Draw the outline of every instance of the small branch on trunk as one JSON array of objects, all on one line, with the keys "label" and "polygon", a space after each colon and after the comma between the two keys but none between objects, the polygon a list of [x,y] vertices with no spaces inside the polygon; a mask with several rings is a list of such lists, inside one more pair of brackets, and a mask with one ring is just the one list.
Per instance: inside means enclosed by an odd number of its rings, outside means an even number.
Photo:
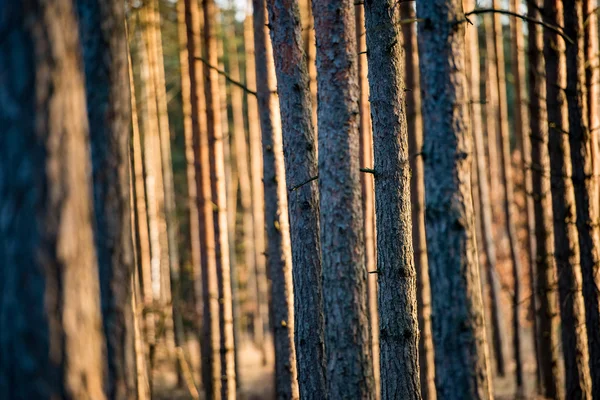
[{"label": "small branch on trunk", "polygon": [[207,67],[214,70],[219,74],[223,76],[227,81],[245,91],[245,92],[254,96],[257,96],[257,92],[254,91],[250,89],[246,86],[240,82],[231,78],[226,72],[210,64],[207,60],[202,57],[195,57],[195,60],[196,59],[203,62]]}]

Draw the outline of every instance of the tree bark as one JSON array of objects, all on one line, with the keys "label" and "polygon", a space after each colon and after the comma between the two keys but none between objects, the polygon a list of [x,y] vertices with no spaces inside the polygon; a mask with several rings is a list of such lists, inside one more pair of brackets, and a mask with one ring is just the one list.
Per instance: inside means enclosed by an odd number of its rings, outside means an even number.
[{"label": "tree bark", "polygon": [[432,301],[432,322],[435,351],[437,397],[445,399],[489,399],[491,387],[487,364],[487,349],[477,255],[471,188],[471,144],[469,136],[467,82],[464,62],[465,46],[465,23],[456,23],[464,18],[461,0],[436,0],[428,3],[417,2],[417,17],[424,20],[418,27],[423,119],[426,134],[423,149],[426,195],[426,218],[429,270],[431,279]]},{"label": "tree bark", "polygon": [[199,216],[202,294],[203,312],[201,346],[202,363],[201,368],[203,385],[206,399],[214,400],[219,399],[221,392],[219,313],[218,290],[216,270],[215,235],[213,217],[212,195],[209,162],[209,142],[206,124],[206,107],[204,94],[203,65],[197,58],[201,55],[201,42],[200,33],[202,17],[197,3],[193,0],[185,0],[185,14],[187,38],[192,127],[193,146],[194,152],[197,196],[196,200]]},{"label": "tree bark", "polygon": [[[247,109],[249,145],[252,200],[252,210],[254,229],[255,270],[250,272],[250,276],[254,278],[254,282],[249,282],[249,286],[256,291],[257,303],[254,315],[253,330],[255,342],[262,352],[263,364],[267,363],[267,345],[265,328],[269,322],[268,307],[267,281],[265,267],[265,225],[264,205],[263,170],[260,125],[257,100],[255,96],[248,95],[247,100]],[[244,23],[244,39],[246,54],[246,86],[256,92],[256,78],[254,40],[252,17],[248,16]]]},{"label": "tree bark", "polygon": [[[546,30],[544,34],[546,69],[547,106],[549,130],[549,148],[552,198],[554,219],[555,257],[557,265],[558,285],[562,326],[562,338],[565,369],[566,398],[589,398],[591,385],[588,366],[588,352],[586,346],[586,332],[580,328],[584,323],[584,311],[581,294],[580,250],[576,222],[576,201],[572,176],[573,167],[571,163],[570,144],[564,132],[569,132],[569,122],[567,116],[567,105],[564,89],[566,81],[565,68],[564,41],[551,31]],[[554,357],[542,363],[545,368],[542,377],[547,397],[558,397],[557,381],[559,377]],[[562,0],[545,0],[544,5],[545,21],[563,27]],[[542,320],[541,327],[543,336],[539,352],[547,357],[557,344],[549,321]],[[540,290],[547,289],[556,281],[549,276]],[[550,308],[540,316],[550,321],[552,309]],[[548,290],[540,294],[549,296],[553,293]],[[551,300],[541,299],[542,307]],[[539,276],[544,271],[538,271]]]},{"label": "tree bark", "polygon": [[318,174],[309,79],[306,61],[306,55],[302,47],[301,29],[298,0],[269,0],[267,4],[271,29],[271,36],[277,79],[283,136],[283,145],[286,179],[288,190],[294,281],[294,302],[295,328],[294,335],[297,357],[299,391],[302,398],[315,399],[321,397],[326,390],[325,379],[323,297],[321,279],[321,271],[319,224],[319,201],[318,188],[315,182],[297,187]]},{"label": "tree bark", "polygon": [[569,134],[573,172],[572,178],[575,194],[577,229],[579,237],[581,269],[583,281],[583,294],[585,305],[586,324],[593,392],[593,397],[600,398],[600,294],[596,285],[600,268],[600,229],[598,225],[598,206],[597,199],[598,183],[595,177],[593,162],[594,151],[597,144],[591,141],[595,137],[590,131],[585,67],[586,57],[584,20],[588,18],[583,0],[565,0],[563,9],[564,13],[564,26],[566,35],[573,39],[573,43],[566,43],[566,66],[567,82],[565,91],[568,106]]},{"label": "tree bark", "polygon": [[[417,314],[420,331],[419,344],[419,359],[421,394],[424,400],[436,400],[434,357],[431,324],[431,296],[429,275],[427,259],[427,249],[425,227],[425,193],[422,151],[423,141],[423,124],[421,110],[420,82],[417,36],[417,27],[415,23],[402,25],[406,55],[405,60],[406,73],[405,78],[407,90],[406,95],[406,107],[410,168],[412,173],[411,178],[412,234],[417,284]],[[401,18],[407,20],[416,18],[416,11],[413,4],[407,3],[401,9]]]},{"label": "tree bark", "polygon": [[136,396],[136,384],[131,283],[134,268],[129,183],[129,115],[130,109],[127,52],[124,18],[124,4],[119,1],[100,2],[95,0],[78,0],[76,4],[79,20],[79,31],[83,54],[91,152],[94,210],[94,234],[100,281],[101,304],[104,332],[106,339],[106,367],[105,389],[107,397],[115,399],[128,399]]},{"label": "tree bark", "polygon": [[368,48],[369,82],[373,131],[377,234],[378,307],[380,312],[381,386],[381,399],[421,399],[418,359],[418,338],[416,284],[416,274],[413,257],[410,188],[410,176],[405,102],[404,61],[403,37],[398,22],[400,15],[393,12],[394,3],[390,1],[365,2],[366,39]]},{"label": "tree bark", "polygon": [[[368,273],[367,278],[367,297],[369,316],[373,368],[376,399],[380,398],[381,391],[380,387],[379,322],[377,286],[378,277],[376,273],[370,272],[377,270],[375,226],[375,207],[374,178],[369,174],[361,174],[361,179],[363,215],[363,226],[365,237],[365,266]],[[373,167],[373,137],[369,99],[369,93],[366,36],[363,4],[359,4],[355,6],[356,20],[356,32],[358,59],[358,65],[360,121],[359,125],[360,139],[360,166],[369,168]]]},{"label": "tree bark", "polygon": [[[221,389],[221,398],[226,399],[236,399],[235,361],[232,313],[232,303],[228,229],[224,156],[224,138],[222,130],[221,119],[219,80],[218,72],[211,68],[204,68],[208,142],[210,157],[210,167],[212,202],[216,207],[213,212],[214,216],[215,246],[218,285],[221,369],[222,382]],[[203,33],[204,43],[203,56],[209,65],[218,65],[217,44],[215,24],[217,20],[217,12],[214,0],[204,0],[203,5]]]},{"label": "tree bark", "polygon": [[84,79],[79,56],[78,28],[72,1],[31,1],[3,3],[0,27],[4,40],[0,44],[0,95],[4,102],[0,111],[0,207],[3,211],[0,217],[0,366],[0,392],[2,397],[14,399],[105,399],[103,388],[103,338],[97,263],[93,235],[93,203],[89,181],[91,174],[87,119],[85,109]]},{"label": "tree bark", "polygon": [[317,44],[317,76],[319,95],[318,119],[319,131],[319,188],[321,200],[320,221],[322,246],[323,284],[325,323],[325,346],[327,365],[327,394],[341,399],[370,399],[374,397],[366,295],[366,275],[363,250],[364,242],[361,202],[359,168],[359,122],[356,41],[354,4],[349,0],[316,0],[312,3]]},{"label": "tree bark", "polygon": [[[271,319],[273,323],[275,354],[275,390],[277,399],[299,399],[294,338],[294,310],[291,250],[287,204],[285,171],[280,117],[277,97],[274,93],[277,85],[275,74],[272,48],[266,29],[267,24],[266,5],[264,0],[253,0],[253,13],[254,43],[257,81],[263,83],[257,87],[257,96],[262,135],[263,168],[264,173],[265,221],[267,244],[267,266],[271,283]],[[277,24],[277,20],[271,20],[271,24]]]}]

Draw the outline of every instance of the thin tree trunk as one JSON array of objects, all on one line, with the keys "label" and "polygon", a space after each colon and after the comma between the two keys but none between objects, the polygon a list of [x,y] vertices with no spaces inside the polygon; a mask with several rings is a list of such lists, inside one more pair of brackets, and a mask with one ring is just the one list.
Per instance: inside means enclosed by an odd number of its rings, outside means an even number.
[{"label": "thin tree trunk", "polygon": [[[371,272],[377,270],[375,226],[375,204],[374,177],[368,174],[361,174],[362,201],[364,218],[362,223],[365,236],[365,265],[367,272],[367,294],[372,352],[373,356],[373,367],[376,398],[380,398],[381,393],[380,376],[380,363],[379,322],[377,286],[378,280],[377,274]],[[363,4],[355,5],[356,21],[356,32],[358,59],[358,65],[360,121],[359,125],[360,139],[360,166],[369,168],[373,167],[373,134],[371,122],[371,115],[369,101],[369,90],[364,9]]]},{"label": "thin tree trunk", "polygon": [[277,78],[283,133],[283,149],[285,157],[285,169],[289,198],[290,231],[292,242],[292,248],[294,283],[294,305],[295,325],[294,338],[296,347],[299,382],[299,392],[302,398],[313,399],[321,397],[326,392],[324,349],[323,345],[324,337],[323,297],[321,279],[320,239],[319,232],[319,201],[318,188],[315,183],[303,184],[318,174],[310,89],[306,58],[301,41],[301,28],[297,1],[269,0],[267,4],[271,23],[271,35]]},{"label": "thin tree trunk", "polygon": [[[219,315],[221,355],[221,374],[222,378],[221,395],[222,399],[236,399],[235,361],[232,313],[232,303],[227,212],[224,155],[224,139],[221,122],[220,95],[217,71],[211,68],[204,68],[208,140],[210,159],[212,201],[215,205],[214,216],[214,222],[219,300]],[[203,4],[204,16],[203,33],[204,43],[203,56],[209,65],[218,65],[217,42],[215,25],[217,18],[217,12],[214,0],[205,0]]]},{"label": "thin tree trunk", "polygon": [[197,59],[201,54],[201,42],[200,33],[202,17],[196,1],[192,0],[185,0],[185,16],[186,24],[189,72],[193,146],[199,222],[200,250],[203,313],[201,342],[202,378],[206,399],[215,400],[220,398],[221,390],[219,307],[216,268],[215,239],[211,184],[209,162],[209,142],[206,124],[206,111],[203,75],[203,64]]},{"label": "thin tree trunk", "polygon": [[[521,388],[523,384],[523,379],[521,353],[521,332],[519,320],[521,300],[521,271],[522,271],[518,240],[515,225],[517,217],[514,207],[514,196],[512,174],[512,162],[510,146],[510,139],[507,94],[505,72],[504,48],[501,18],[501,14],[494,14],[493,27],[496,60],[496,79],[498,98],[498,103],[496,119],[499,123],[498,128],[498,134],[500,141],[500,160],[503,194],[502,198],[503,204],[505,229],[508,234],[509,246],[513,280],[512,301],[512,313],[513,355],[515,362],[515,375],[517,388]],[[499,8],[499,0],[493,0],[492,7]]]},{"label": "thin tree trunk", "polygon": [[417,16],[430,22],[418,25],[418,30],[424,129],[426,133],[423,150],[426,194],[426,219],[429,269],[431,279],[432,301],[432,322],[435,351],[437,397],[443,399],[489,399],[491,395],[491,378],[488,374],[484,316],[480,285],[471,190],[471,143],[469,138],[467,81],[464,62],[465,46],[465,25],[453,22],[463,17],[463,9],[461,0],[436,0],[426,3],[417,2]]},{"label": "thin tree trunk", "polygon": [[129,178],[129,115],[130,109],[127,48],[124,19],[124,2],[118,1],[77,0],[76,4],[79,20],[79,29],[83,55],[91,153],[94,203],[94,234],[100,281],[101,303],[104,332],[106,339],[106,366],[105,391],[108,398],[123,399],[135,397],[136,389],[133,318],[132,309],[131,277],[134,269],[133,246],[131,235],[131,220]]},{"label": "thin tree trunk", "polygon": [[310,5],[310,0],[308,0],[309,4],[308,14],[308,18],[310,26],[308,31],[306,44],[307,48],[307,63],[309,79],[309,84],[311,93],[312,115],[312,120],[315,132],[315,144],[317,155],[318,157],[318,144],[317,146],[318,130],[317,115],[318,111],[317,90],[317,80],[316,57],[316,44],[314,24],[314,20],[312,12],[312,8]]},{"label": "thin tree trunk", "polygon": [[407,128],[406,123],[403,38],[399,21],[400,14],[392,11],[395,6],[393,0],[365,3],[366,42],[368,47],[369,83],[373,128],[377,237],[377,248],[378,306],[380,313],[381,399],[421,399],[418,357],[417,291],[416,274],[413,257],[410,188],[410,175]]},{"label": "thin tree trunk", "polygon": [[[584,323],[584,309],[581,294],[580,250],[576,222],[576,200],[572,178],[573,166],[571,162],[570,144],[564,132],[569,132],[568,112],[564,89],[566,83],[564,47],[564,40],[547,29],[544,33],[547,92],[547,105],[549,128],[549,150],[551,174],[551,185],[554,220],[555,256],[557,268],[562,326],[562,339],[565,370],[566,398],[589,398],[591,386],[588,364],[589,360],[586,344],[586,331],[580,328]],[[547,365],[549,359],[545,364],[546,369],[542,375],[547,397],[559,397],[557,388],[558,372],[553,359],[551,365]],[[562,0],[544,0],[544,18],[549,23],[563,25]],[[541,354],[551,351],[557,345],[557,341],[549,341],[555,338],[549,330],[554,327],[544,320],[542,327],[545,338],[540,347]],[[541,291],[555,283],[548,278],[549,282],[539,286]],[[542,312],[541,316],[550,319],[550,315]],[[542,299],[542,305],[550,300]],[[539,276],[544,271],[538,271]],[[553,292],[547,291],[548,295]]]},{"label": "thin tree trunk", "polygon": [[[255,282],[248,282],[252,291],[255,287],[257,301],[253,324],[253,331],[255,343],[261,349],[263,365],[267,363],[267,342],[265,336],[269,334],[265,329],[269,322],[268,306],[267,281],[265,267],[265,239],[264,190],[262,181],[263,175],[263,169],[261,137],[257,98],[249,95],[247,99],[247,109],[250,163],[250,169],[252,200],[252,212],[254,228],[254,236],[255,270],[249,274]],[[244,39],[246,54],[246,86],[255,92],[257,87],[256,78],[254,40],[252,17],[248,16],[244,23]]]},{"label": "thin tree trunk", "polygon": [[573,171],[573,182],[577,214],[577,227],[580,245],[581,269],[583,281],[583,295],[585,302],[586,327],[588,335],[588,343],[593,393],[593,397],[600,398],[600,294],[596,285],[600,268],[600,228],[598,224],[598,207],[597,198],[598,184],[593,166],[593,157],[596,144],[591,141],[594,136],[590,133],[585,65],[585,32],[584,23],[588,17],[584,13],[588,7],[584,7],[584,0],[564,0],[564,22],[565,32],[574,42],[566,44],[566,70],[567,76],[566,95],[568,107],[569,129],[569,138]]},{"label": "thin tree trunk", "polygon": [[262,84],[257,87],[257,95],[262,135],[263,165],[264,171],[265,223],[267,239],[267,265],[271,282],[271,311],[274,333],[275,357],[275,390],[277,399],[299,399],[299,392],[297,379],[296,356],[294,342],[294,308],[292,273],[292,259],[287,204],[286,184],[281,127],[278,99],[275,94],[276,82],[272,49],[266,26],[267,20],[265,1],[253,0],[253,16],[256,80]]},{"label": "thin tree trunk", "polygon": [[80,63],[78,29],[72,0],[3,2],[0,26],[4,40],[0,44],[0,95],[3,101],[0,113],[0,207],[3,211],[0,216],[0,358],[0,392],[5,399],[105,399],[103,388],[103,338],[97,262],[93,234],[93,202],[89,180],[91,172],[83,74]]},{"label": "thin tree trunk", "polygon": [[[421,393],[424,400],[436,400],[434,357],[431,323],[431,296],[427,256],[427,249],[425,229],[425,193],[422,151],[423,141],[423,124],[421,112],[421,103],[418,46],[417,41],[417,24],[402,24],[406,54],[405,61],[406,70],[405,79],[405,86],[409,89],[406,93],[406,107],[411,178],[412,233],[417,285],[417,314],[420,331],[419,344],[419,358]],[[416,11],[413,4],[407,3],[401,9],[401,19],[410,20],[416,18]]]},{"label": "thin tree trunk", "polygon": [[317,64],[319,96],[318,120],[319,128],[319,170],[321,251],[323,270],[323,287],[325,322],[325,346],[327,365],[327,393],[330,397],[372,399],[374,387],[369,340],[368,314],[366,296],[367,285],[363,249],[364,244],[359,169],[359,122],[356,41],[354,3],[350,0],[316,0],[312,3],[317,43]]},{"label": "thin tree trunk", "polygon": [[[503,330],[502,317],[500,309],[500,286],[497,274],[497,262],[496,245],[494,238],[492,196],[488,179],[488,170],[495,181],[497,175],[492,163],[497,152],[496,148],[495,119],[491,117],[487,118],[488,147],[490,151],[489,165],[486,159],[482,117],[482,105],[485,99],[487,114],[492,115],[497,103],[497,94],[490,83],[490,75],[495,76],[495,52],[488,47],[486,71],[488,75],[487,83],[488,92],[486,100],[482,95],[480,87],[479,39],[477,29],[469,29],[467,42],[469,49],[469,69],[471,100],[471,112],[473,135],[476,173],[478,179],[477,192],[479,204],[480,216],[479,221],[486,263],[485,268],[490,300],[491,337],[496,368],[498,376],[504,376],[505,370],[503,347]],[[467,8],[472,9],[474,5],[470,1]],[[486,26],[486,34],[490,33],[489,26]],[[486,46],[491,42],[486,38]]]},{"label": "thin tree trunk", "polygon": [[[585,65],[587,96],[588,124],[590,132],[593,155],[592,159],[594,172],[594,178],[596,182],[596,191],[593,203],[600,206],[600,151],[599,147],[600,117],[600,56],[598,26],[598,11],[597,7],[598,3],[596,0],[584,0],[583,11],[584,9],[584,40],[586,67]],[[600,366],[596,366],[595,369],[600,371]],[[594,370],[591,374],[595,374]]]}]

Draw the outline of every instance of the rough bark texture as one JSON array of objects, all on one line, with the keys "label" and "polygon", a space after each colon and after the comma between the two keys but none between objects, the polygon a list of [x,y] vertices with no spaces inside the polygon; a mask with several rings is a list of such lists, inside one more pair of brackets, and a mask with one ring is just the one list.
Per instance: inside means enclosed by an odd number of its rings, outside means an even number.
[{"label": "rough bark texture", "polygon": [[0,45],[0,95],[3,104],[0,111],[0,231],[0,396],[9,399],[103,399],[103,340],[98,274],[92,227],[93,223],[92,199],[89,178],[91,171],[83,75],[80,61],[76,19],[71,1],[28,1],[19,2],[2,2],[0,29],[3,39]]},{"label": "rough bark texture", "polygon": [[[419,359],[421,394],[424,400],[436,400],[434,357],[431,324],[431,296],[429,275],[427,259],[427,251],[425,227],[425,190],[422,152],[423,140],[423,124],[421,110],[421,104],[419,64],[417,41],[417,24],[402,24],[406,54],[405,59],[406,70],[405,85],[408,90],[406,94],[406,108],[411,177],[412,235],[417,284],[417,314],[420,331],[419,342]],[[415,5],[408,3],[401,8],[401,18],[407,20],[414,19],[416,15]]]},{"label": "rough bark texture", "polygon": [[[225,173],[224,146],[224,140],[229,140],[223,136],[221,121],[219,78],[217,71],[212,68],[204,68],[208,140],[210,159],[211,187],[214,219],[216,264],[217,268],[219,307],[221,374],[222,380],[221,393],[222,399],[236,399],[236,392],[235,363],[232,306],[229,242],[227,218],[227,207]],[[204,43],[203,54],[208,63],[213,66],[218,64],[218,54],[215,24],[218,16],[214,0],[204,0],[203,5],[203,33]]]},{"label": "rough bark texture", "polygon": [[373,378],[366,298],[366,272],[364,266],[364,245],[359,170],[359,133],[358,86],[354,3],[349,0],[316,0],[312,3],[317,44],[319,152],[319,185],[321,200],[320,220],[322,247],[324,310],[325,314],[325,347],[327,363],[327,394],[333,398],[344,399],[373,399]]},{"label": "rough bark texture", "polygon": [[[564,40],[546,29],[544,34],[546,69],[547,106],[549,129],[549,142],[548,147],[550,159],[552,200],[554,220],[555,256],[557,267],[558,283],[562,329],[562,339],[565,370],[566,398],[589,398],[590,382],[585,330],[580,328],[585,323],[581,292],[580,249],[576,224],[576,200],[574,192],[569,136],[564,134],[569,131],[569,122],[567,116],[567,106],[564,89],[566,81],[565,71]],[[551,323],[553,309],[550,305],[547,309],[542,308],[540,328],[543,336],[540,345],[541,356],[549,357],[557,346],[558,342],[555,336],[554,324]],[[542,376],[546,397],[558,397],[558,367],[553,359],[547,358],[543,363],[544,370]],[[544,0],[544,14],[546,22],[563,27],[562,8],[562,0]],[[539,290],[547,289],[540,293],[542,307],[554,300],[542,298],[554,294],[550,289],[556,281],[550,272],[538,271],[539,278],[547,275],[546,282],[540,285]]]},{"label": "rough bark texture", "polygon": [[[378,277],[376,273],[372,273],[376,268],[375,207],[374,178],[372,174],[364,173],[360,175],[361,180],[363,213],[363,226],[365,238],[365,267],[368,273],[367,278],[367,300],[368,304],[373,367],[376,399],[380,398],[381,390],[380,391],[379,322],[377,288]],[[369,91],[364,10],[363,4],[356,4],[355,9],[356,30],[358,61],[359,96],[360,118],[359,126],[360,138],[360,163],[361,167],[373,168],[373,139],[369,98]]]},{"label": "rough bark texture", "polygon": [[[298,399],[299,395],[294,337],[293,291],[291,250],[287,204],[286,184],[281,127],[278,99],[275,94],[276,82],[272,49],[266,26],[267,20],[265,0],[253,0],[253,18],[256,71],[256,80],[261,83],[257,88],[257,95],[262,136],[263,169],[264,173],[265,223],[267,242],[267,266],[271,283],[271,319],[273,323],[275,354],[275,390],[277,399]],[[287,57],[286,62],[294,62]],[[312,311],[319,313],[318,309]]]},{"label": "rough bark texture", "polygon": [[276,69],[283,136],[283,150],[285,158],[286,179],[289,196],[290,229],[292,246],[294,286],[295,343],[297,360],[300,394],[303,399],[319,399],[326,390],[325,379],[323,295],[322,293],[319,224],[319,208],[318,185],[313,182],[294,189],[318,174],[308,72],[305,53],[302,47],[298,0],[267,0],[267,7],[269,12],[270,30]]},{"label": "rough bark texture", "polygon": [[[257,100],[255,96],[247,96],[247,109],[250,162],[251,185],[252,195],[252,211],[254,227],[254,238],[255,270],[249,274],[255,281],[248,283],[252,290],[256,290],[257,303],[253,323],[254,341],[262,351],[263,363],[266,363],[266,349],[265,330],[269,322],[268,307],[267,281],[265,267],[265,261],[264,192],[262,180],[263,172],[260,125]],[[252,16],[248,16],[244,23],[244,39],[246,54],[246,86],[252,90],[257,91],[256,76],[253,27]]]},{"label": "rough bark texture", "polygon": [[215,244],[213,217],[212,194],[210,179],[208,137],[206,126],[206,112],[204,99],[203,64],[196,58],[201,55],[200,44],[200,25],[202,20],[197,3],[193,0],[185,0],[186,11],[185,15],[188,45],[188,65],[189,71],[193,145],[195,162],[195,170],[200,236],[201,271],[203,312],[201,344],[202,374],[202,381],[206,399],[214,400],[220,398],[221,390],[219,315],[219,309],[217,287]]},{"label": "rough bark texture", "polygon": [[366,0],[365,5],[365,17],[368,52],[370,99],[373,128],[377,237],[378,304],[380,315],[380,347],[381,399],[421,399],[418,357],[418,338],[416,286],[416,274],[413,257],[410,191],[410,177],[404,84],[404,51],[398,13],[392,12],[395,5],[392,0],[384,1]]},{"label": "rough bark texture", "polygon": [[584,20],[587,22],[583,0],[564,0],[564,22],[565,34],[571,38],[574,43],[566,43],[566,69],[567,77],[566,94],[568,106],[569,134],[573,172],[572,178],[575,193],[577,229],[579,236],[583,295],[585,302],[585,316],[594,398],[600,398],[600,294],[596,285],[600,268],[600,228],[598,224],[598,208],[597,197],[598,183],[595,177],[593,165],[594,150],[597,144],[592,142],[593,136],[590,131],[585,66],[587,61],[585,57],[585,35]]},{"label": "rough bark texture", "polygon": [[[524,135],[529,135],[531,150],[530,166],[532,178],[532,193],[534,224],[535,248],[530,269],[531,284],[533,288],[532,299],[535,305],[534,330],[534,344],[536,352],[536,378],[538,394],[543,394],[543,389],[540,372],[544,369],[541,364],[543,359],[556,357],[557,348],[548,354],[542,354],[540,350],[543,341],[542,332],[552,331],[557,332],[555,324],[559,321],[556,316],[556,299],[555,288],[550,289],[555,293],[548,296],[549,285],[548,278],[552,278],[551,282],[555,282],[554,237],[550,174],[550,162],[548,150],[549,133],[548,128],[548,115],[545,101],[546,97],[545,66],[543,55],[543,28],[533,22],[528,22],[529,90],[529,109],[530,127],[524,127]],[[538,9],[541,0],[527,0],[528,16],[534,20],[539,20],[540,16]],[[550,315],[550,327],[542,328],[543,315]]]},{"label": "rough bark texture", "polygon": [[90,131],[94,209],[94,235],[98,260],[104,332],[107,346],[106,363],[107,376],[105,383],[106,396],[117,399],[135,398],[136,394],[136,384],[131,285],[131,277],[134,269],[132,244],[129,175],[129,113],[130,109],[127,52],[124,19],[124,4],[120,1],[77,0],[77,7],[85,74],[87,109]]},{"label": "rough bark texture", "polygon": [[487,366],[487,349],[477,254],[471,188],[471,145],[468,120],[468,98],[464,59],[465,49],[465,25],[461,0],[436,0],[427,3],[417,2],[417,16],[425,21],[418,24],[419,49],[425,138],[423,152],[425,166],[426,218],[429,269],[432,293],[432,322],[435,351],[437,397],[443,399],[489,399],[491,384]]}]

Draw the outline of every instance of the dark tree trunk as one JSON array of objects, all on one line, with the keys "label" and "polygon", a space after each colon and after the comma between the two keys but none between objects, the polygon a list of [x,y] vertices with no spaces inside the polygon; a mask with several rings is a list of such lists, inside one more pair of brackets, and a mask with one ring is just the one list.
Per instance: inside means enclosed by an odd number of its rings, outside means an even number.
[{"label": "dark tree trunk", "polygon": [[[566,69],[567,77],[566,94],[568,107],[569,133],[573,171],[572,177],[575,194],[577,229],[579,237],[581,269],[583,281],[583,295],[585,302],[585,321],[587,333],[593,393],[593,398],[600,398],[600,295],[597,284],[600,267],[600,228],[598,224],[598,208],[597,197],[598,183],[594,173],[593,162],[593,151],[598,144],[591,141],[595,136],[590,133],[585,65],[587,61],[585,55],[585,29],[584,24],[588,22],[584,0],[564,0],[564,22],[565,34],[572,39],[573,43],[566,43]],[[596,59],[598,54],[593,54]]]},{"label": "dark tree trunk", "polygon": [[306,57],[302,44],[298,0],[269,0],[267,4],[271,29],[271,35],[276,71],[283,132],[283,146],[289,202],[294,281],[295,344],[296,348],[300,394],[302,398],[313,399],[319,398],[326,390],[325,379],[323,298],[322,294],[319,224],[319,206],[318,187],[316,183],[302,184],[318,174],[314,130],[312,120],[312,108]]},{"label": "dark tree trunk", "polygon": [[[431,324],[431,296],[429,275],[427,259],[427,251],[425,227],[425,191],[424,182],[423,159],[421,155],[423,143],[423,124],[421,112],[421,103],[418,49],[417,44],[417,26],[413,23],[402,25],[406,55],[405,59],[406,71],[405,77],[406,81],[405,86],[409,89],[406,93],[406,107],[409,151],[411,174],[412,233],[417,285],[417,314],[420,331],[419,342],[419,360],[421,393],[423,400],[436,400],[436,394],[434,376],[435,374]],[[408,3],[403,5],[401,12],[402,19],[409,20],[417,17],[413,3]]]},{"label": "dark tree trunk", "polygon": [[325,347],[327,363],[327,393],[331,398],[348,399],[373,399],[373,378],[366,297],[366,275],[363,250],[364,243],[359,172],[359,122],[357,65],[354,3],[350,0],[316,0],[312,3],[317,44],[319,152],[319,187],[321,199],[320,218],[323,272],[323,286],[325,321]]},{"label": "dark tree trunk", "polygon": [[404,59],[403,39],[399,22],[399,13],[393,12],[394,2],[388,1],[365,2],[366,35],[368,50],[369,80],[374,151],[377,238],[378,304],[380,315],[380,349],[381,399],[421,399],[418,357],[418,337],[416,289],[416,274],[413,257],[410,191],[410,176],[405,102]]},{"label": "dark tree trunk", "polygon": [[99,271],[104,332],[107,346],[106,364],[106,393],[109,398],[122,399],[136,397],[136,383],[133,326],[131,280],[134,266],[131,233],[131,218],[129,184],[129,113],[130,109],[127,52],[124,19],[124,4],[120,1],[77,0],[77,7],[85,73],[87,105],[90,132],[95,223],[95,240]]},{"label": "dark tree trunk", "polygon": [[103,399],[103,339],[98,274],[93,234],[93,204],[89,179],[91,172],[83,74],[79,56],[78,28],[72,0],[38,1],[31,0],[20,2],[2,2],[0,28],[3,39],[0,43],[0,96],[3,100],[0,109],[0,221],[0,353],[0,397],[8,399]]},{"label": "dark tree trunk", "polygon": [[465,25],[454,22],[464,18],[461,0],[435,0],[427,2],[417,2],[417,17],[425,21],[418,24],[418,30],[424,129],[425,134],[423,153],[425,166],[426,218],[429,269],[431,280],[433,337],[435,349],[437,397],[441,399],[489,399],[491,390],[488,374],[485,329],[477,256],[471,188],[471,145],[468,118],[468,94],[464,59],[465,51]]},{"label": "dark tree trunk", "polygon": [[[554,219],[555,257],[557,265],[558,284],[562,329],[562,339],[565,368],[566,398],[589,398],[591,386],[588,364],[589,360],[586,344],[586,331],[580,328],[585,322],[583,302],[581,294],[580,251],[576,222],[576,200],[572,178],[572,168],[569,138],[564,132],[569,132],[569,123],[567,115],[567,103],[564,90],[566,79],[565,71],[564,40],[554,33],[545,29],[544,34],[546,70],[547,107],[549,128],[549,150],[551,174],[551,187]],[[547,397],[557,397],[558,367],[549,357],[544,364],[545,369],[542,376]],[[544,0],[544,17],[547,22],[564,27],[562,12],[563,5],[561,0]],[[552,329],[554,325],[544,320],[540,325],[543,337],[540,346],[540,353],[548,357],[557,345]],[[541,296],[549,296],[553,293],[549,289],[556,280],[548,274],[546,285],[540,285]],[[541,317],[550,321],[552,308],[542,309]],[[552,301],[541,299],[541,306]],[[540,276],[545,271],[537,271]]]}]

